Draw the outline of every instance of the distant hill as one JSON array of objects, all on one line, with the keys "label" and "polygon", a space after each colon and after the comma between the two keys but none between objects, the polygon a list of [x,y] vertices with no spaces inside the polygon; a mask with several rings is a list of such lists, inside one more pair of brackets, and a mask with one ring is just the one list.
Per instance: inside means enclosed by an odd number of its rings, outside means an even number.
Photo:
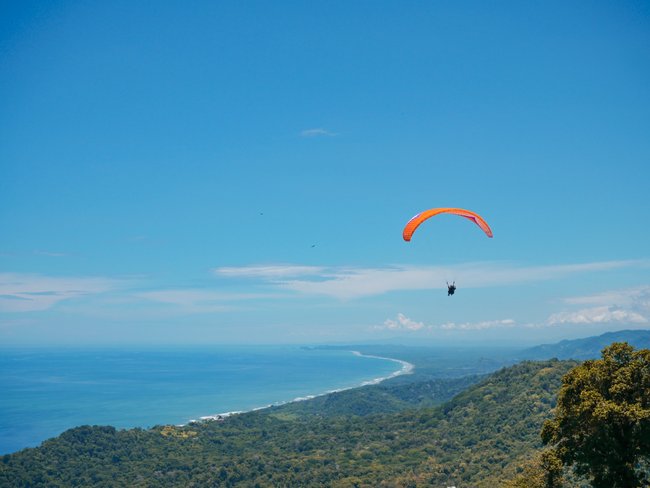
[{"label": "distant hill", "polygon": [[599,336],[595,336],[581,339],[570,340],[566,340],[553,344],[548,344],[537,346],[524,350],[521,355],[521,359],[528,359],[539,360],[555,358],[562,359],[571,359],[582,360],[599,358],[602,349],[614,342],[626,342],[638,349],[643,348],[650,348],[650,330],[622,330],[624,331],[608,332]]},{"label": "distant hill", "polygon": [[[513,477],[541,446],[539,431],[544,420],[550,417],[562,376],[577,363],[560,361],[523,362],[498,371],[463,391],[452,400],[438,407],[414,408],[396,413],[365,415],[324,416],[298,410],[269,409],[232,416],[220,421],[191,424],[183,427],[160,426],[149,429],[117,430],[111,427],[85,426],[69,430],[35,448],[0,457],[0,487],[79,486],[217,486],[230,487],[285,486],[350,488],[354,487],[461,486],[492,488]],[[402,385],[405,389],[392,390],[389,395],[418,403],[428,388],[413,388]]]},{"label": "distant hill", "polygon": [[483,376],[472,375],[459,378],[431,379],[417,382],[388,382],[351,389],[320,396],[307,401],[294,402],[270,408],[270,412],[275,414],[333,416],[354,415],[363,416],[381,413],[396,413],[404,410],[436,406],[448,401],[461,392],[481,380]]}]

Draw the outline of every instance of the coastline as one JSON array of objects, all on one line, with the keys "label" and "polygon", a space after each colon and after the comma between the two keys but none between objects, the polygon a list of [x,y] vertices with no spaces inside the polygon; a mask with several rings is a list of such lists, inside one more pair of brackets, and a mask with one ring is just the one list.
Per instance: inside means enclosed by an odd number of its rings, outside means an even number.
[{"label": "coastline", "polygon": [[[407,374],[412,374],[415,367],[412,363],[399,359],[365,354],[355,350],[349,350],[354,356],[385,360],[394,362],[400,364],[401,368],[387,376],[365,381],[358,385],[337,389],[327,391],[322,393],[295,398],[292,400],[278,402],[264,406],[254,408],[250,410],[234,411],[202,416],[198,419],[192,419],[187,423],[190,424],[199,422],[222,421],[233,415],[256,411],[301,401],[304,401],[330,394],[371,385],[375,385],[392,378]],[[183,423],[178,426],[183,426]]]},{"label": "coastline", "polygon": [[377,384],[389,379],[402,375],[407,374],[411,374],[415,368],[413,364],[403,360],[393,358],[371,355],[364,354],[358,351],[350,351],[355,355],[361,357],[373,358],[378,359],[387,360],[401,364],[401,369],[392,373],[392,374],[386,377],[379,378],[362,383],[360,386],[364,386],[368,385]]},{"label": "coastline", "polygon": [[[3,364],[11,374],[3,375],[1,383],[6,398],[15,402],[0,402],[0,455],[10,454],[23,449],[36,447],[70,429],[83,425],[111,425],[117,429],[148,428],[159,425],[185,425],[203,420],[220,420],[228,416],[325,396],[331,393],[377,383],[411,371],[413,366],[390,357],[370,356],[381,360],[364,361],[357,358],[362,355],[351,346],[338,349],[338,354],[320,353],[312,354],[301,352],[295,355],[295,362],[277,360],[286,372],[297,365],[304,365],[322,376],[303,382],[310,374],[295,370],[299,383],[277,374],[267,379],[279,388],[253,390],[249,398],[245,383],[238,388],[230,379],[238,376],[228,374],[229,368],[236,373],[261,358],[260,364],[280,358],[293,358],[294,345],[258,349],[247,346],[237,349],[232,347],[196,349],[145,350],[106,348],[73,351],[74,362],[70,360],[70,351],[53,348],[18,350],[2,357]],[[147,406],[153,400],[164,397],[176,381],[180,381],[179,391],[188,395],[176,394],[168,409],[151,409]],[[219,394],[204,395],[206,379],[215,374],[223,377],[214,379],[228,395],[223,403]],[[99,409],[92,401],[77,402],[80,393],[91,400],[96,398],[102,402]],[[183,368],[174,368],[179,357],[183,360]],[[48,397],[47,405],[35,400]],[[171,384],[168,374],[174,367]],[[141,377],[133,377],[134,372],[139,372]],[[148,392],[149,385],[153,387],[152,393]],[[134,408],[123,408],[130,403]],[[24,384],[32,386],[26,391]]]}]

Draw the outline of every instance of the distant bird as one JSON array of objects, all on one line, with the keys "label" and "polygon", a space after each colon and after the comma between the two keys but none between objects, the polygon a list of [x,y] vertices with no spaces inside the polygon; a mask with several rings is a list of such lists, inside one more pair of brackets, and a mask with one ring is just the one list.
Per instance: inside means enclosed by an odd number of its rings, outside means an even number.
[{"label": "distant bird", "polygon": [[312,244],[311,247],[312,248],[316,247],[316,244]]}]

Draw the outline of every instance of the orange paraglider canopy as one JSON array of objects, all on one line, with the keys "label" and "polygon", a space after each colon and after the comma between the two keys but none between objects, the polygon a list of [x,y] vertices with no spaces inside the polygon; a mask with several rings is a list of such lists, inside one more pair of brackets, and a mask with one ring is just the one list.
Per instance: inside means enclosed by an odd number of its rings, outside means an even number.
[{"label": "orange paraglider canopy", "polygon": [[472,221],[482,229],[488,237],[493,238],[493,233],[486,221],[478,214],[469,210],[458,208],[434,208],[425,211],[418,214],[408,221],[403,231],[403,239],[406,241],[410,241],[413,234],[422,222],[436,215],[444,213],[448,213],[461,216]]}]

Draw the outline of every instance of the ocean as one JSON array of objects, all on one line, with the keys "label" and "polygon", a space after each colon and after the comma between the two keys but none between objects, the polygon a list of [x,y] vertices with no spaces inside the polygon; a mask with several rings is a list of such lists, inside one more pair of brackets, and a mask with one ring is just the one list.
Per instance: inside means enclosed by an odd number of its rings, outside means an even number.
[{"label": "ocean", "polygon": [[250,410],[362,385],[408,371],[409,365],[385,358],[360,355],[351,351],[310,349],[293,346],[221,346],[209,347],[151,349],[117,348],[95,349],[0,349],[0,455],[39,445],[44,440],[78,425],[111,425],[119,428],[146,427],[163,424],[181,424],[218,414]]}]

